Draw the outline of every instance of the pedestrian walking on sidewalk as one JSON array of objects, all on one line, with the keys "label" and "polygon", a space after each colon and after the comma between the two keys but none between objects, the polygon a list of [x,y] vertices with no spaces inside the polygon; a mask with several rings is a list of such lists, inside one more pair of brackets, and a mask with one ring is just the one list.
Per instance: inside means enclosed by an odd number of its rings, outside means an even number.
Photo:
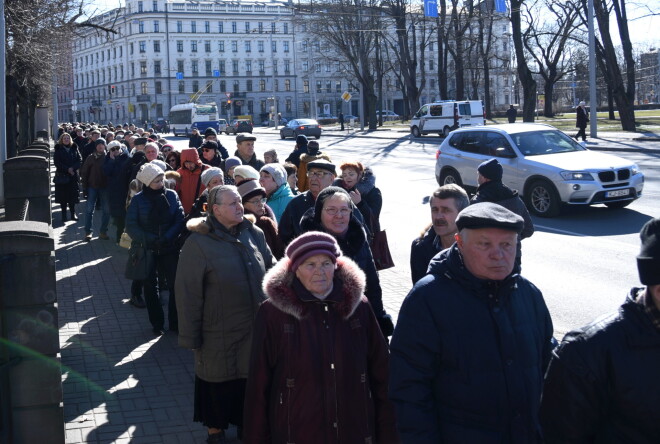
[{"label": "pedestrian walking on sidewalk", "polygon": [[163,334],[164,324],[164,316],[158,288],[169,290],[168,318],[170,331],[178,331],[178,321],[174,287],[178,256],[178,249],[175,242],[183,227],[183,210],[176,191],[164,188],[164,171],[155,164],[145,163],[138,173],[137,178],[143,185],[142,190],[133,197],[127,211],[126,222],[126,231],[134,242],[144,245],[153,255],[152,266],[143,282],[148,315],[155,335],[159,336]]},{"label": "pedestrian walking on sidewalk", "polygon": [[210,190],[208,200],[208,217],[189,220],[187,227],[192,233],[183,245],[176,277],[177,306],[179,315],[179,345],[194,351],[195,359],[194,421],[203,423],[208,429],[208,443],[224,443],[224,432],[231,423],[238,427],[240,440],[243,424],[243,408],[254,320],[258,307],[265,299],[261,284],[266,271],[273,265],[273,259],[262,231],[245,218],[241,198],[235,186],[223,185]]},{"label": "pedestrian walking on sidewalk", "polygon": [[356,263],[343,255],[334,237],[322,232],[308,232],[295,239],[287,248],[285,257],[266,275],[263,286],[269,298],[260,307],[256,317],[246,394],[244,444],[279,443],[399,443],[395,427],[394,408],[387,396],[388,372],[388,353],[386,343],[370,305],[364,296],[365,276]]},{"label": "pedestrian walking on sidewalk", "polygon": [[581,101],[576,109],[576,128],[579,128],[578,133],[574,137],[577,141],[581,136],[583,141],[586,141],[586,127],[589,120],[586,108],[586,103],[583,101]]},{"label": "pedestrian walking on sidewalk", "polygon": [[89,155],[84,162],[80,172],[83,188],[83,197],[87,198],[84,232],[85,230],[84,241],[89,242],[92,238],[92,223],[95,210],[98,205],[102,214],[101,219],[101,224],[99,232],[99,238],[105,240],[109,239],[107,232],[110,219],[110,210],[107,192],[107,178],[103,170],[106,154],[106,142],[104,138],[100,138],[95,141],[96,147],[95,152]]},{"label": "pedestrian walking on sidewalk", "polygon": [[54,148],[54,164],[56,168],[56,176],[68,177],[68,181],[60,183],[55,183],[55,202],[60,204],[62,209],[62,222],[68,221],[67,212],[67,206],[70,211],[71,219],[76,220],[78,219],[75,212],[75,206],[79,201],[79,177],[78,172],[82,163],[82,158],[77,146],[72,140],[71,135],[63,132]]}]

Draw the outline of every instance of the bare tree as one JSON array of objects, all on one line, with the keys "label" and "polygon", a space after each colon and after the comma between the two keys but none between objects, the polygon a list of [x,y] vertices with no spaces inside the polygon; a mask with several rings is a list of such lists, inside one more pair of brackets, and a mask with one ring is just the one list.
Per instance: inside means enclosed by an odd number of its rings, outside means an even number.
[{"label": "bare tree", "polygon": [[455,100],[462,100],[466,98],[465,89],[465,54],[471,43],[470,39],[466,39],[466,33],[470,30],[474,13],[474,0],[466,0],[459,4],[459,0],[451,0],[452,5],[450,27],[450,37],[454,44],[446,46],[454,61],[454,73],[456,84],[456,91]]},{"label": "bare tree", "polygon": [[536,92],[537,84],[530,69],[527,64],[526,56],[524,48],[521,15],[521,10],[524,0],[510,0],[511,8],[512,37],[516,58],[518,76],[523,88],[523,113],[522,117],[524,122],[534,122],[534,117],[536,105]]}]

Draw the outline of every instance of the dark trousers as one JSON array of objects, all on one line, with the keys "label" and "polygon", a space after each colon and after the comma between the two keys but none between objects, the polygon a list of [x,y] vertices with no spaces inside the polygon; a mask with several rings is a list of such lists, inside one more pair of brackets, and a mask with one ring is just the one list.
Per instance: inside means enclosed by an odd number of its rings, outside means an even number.
[{"label": "dark trousers", "polygon": [[154,329],[163,329],[164,325],[164,315],[159,295],[159,287],[162,289],[166,288],[169,290],[168,313],[168,326],[169,330],[178,330],[178,319],[175,300],[174,288],[174,284],[178,259],[178,252],[159,254],[154,253],[154,265],[150,271],[145,281],[143,281],[144,287],[144,294],[150,323]]},{"label": "dark trousers", "polygon": [[121,236],[124,231],[125,227],[125,215],[122,217],[113,217],[112,220],[116,228],[116,243],[119,243]]},{"label": "dark trousers", "polygon": [[580,138],[578,137],[582,137],[582,141],[586,141],[587,136],[586,135],[586,127],[580,127],[578,133],[574,136],[576,140]]}]

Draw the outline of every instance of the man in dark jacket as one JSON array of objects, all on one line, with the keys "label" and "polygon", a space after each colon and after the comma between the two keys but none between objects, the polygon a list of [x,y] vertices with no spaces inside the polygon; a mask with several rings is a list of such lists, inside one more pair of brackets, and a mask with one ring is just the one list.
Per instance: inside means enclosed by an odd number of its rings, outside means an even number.
[{"label": "man in dark jacket", "polygon": [[581,101],[576,109],[576,128],[578,128],[578,133],[574,137],[577,141],[581,136],[583,141],[586,141],[586,127],[589,120],[586,108],[586,103],[583,101]]},{"label": "man in dark jacket", "polygon": [[626,443],[647,444],[658,443],[660,439],[660,385],[657,380],[660,375],[660,218],[647,222],[640,234],[642,245],[637,261],[640,280],[647,288],[633,288],[617,313],[567,334],[554,353],[547,373],[541,407],[541,419],[546,443]]},{"label": "man in dark jacket", "polygon": [[95,153],[96,149],[96,142],[101,136],[101,132],[95,128],[91,133],[90,140],[87,144],[82,147],[81,153],[83,164],[88,156]]},{"label": "man in dark jacket", "polygon": [[453,245],[457,231],[455,222],[459,213],[470,204],[469,198],[464,189],[454,184],[448,184],[439,188],[434,192],[429,201],[430,205],[432,222],[422,233],[419,237],[412,242],[410,259],[411,275],[413,285],[426,274],[431,259],[439,252]]},{"label": "man in dark jacket", "polygon": [[251,134],[245,133],[240,133],[236,136],[237,150],[233,155],[241,159],[243,165],[248,165],[259,171],[266,163],[262,160],[257,158],[254,148],[256,137]]},{"label": "man in dark jacket", "polygon": [[[211,141],[217,143],[217,151],[220,156],[222,161],[226,160],[229,156],[227,149],[226,149],[218,139],[216,129],[210,127],[205,130],[204,137],[204,142]],[[200,158],[202,158],[202,154],[203,153],[199,152]],[[214,166],[220,166],[218,165],[211,165]]]},{"label": "man in dark jacket", "polygon": [[391,344],[390,398],[395,402],[398,428],[404,443],[541,443],[541,431],[538,416],[544,373],[551,354],[553,325],[540,291],[526,279],[512,272],[514,265],[517,235],[523,228],[522,218],[501,206],[491,203],[480,203],[469,206],[460,213],[456,221],[459,232],[454,245],[434,258],[429,267],[429,274],[417,282],[403,303]]},{"label": "man in dark jacket", "polygon": [[517,115],[517,111],[512,104],[511,106],[510,104],[510,108],[506,111],[506,115],[509,123],[515,123],[516,121]]},{"label": "man in dark jacket", "polygon": [[521,241],[532,236],[535,230],[533,222],[529,213],[524,203],[516,190],[511,189],[502,183],[503,169],[497,159],[493,158],[480,164],[478,168],[478,186],[476,194],[472,199],[472,203],[487,202],[491,202],[496,203],[521,216],[524,221],[524,225],[518,240],[516,258],[516,266],[515,271],[520,272],[521,262]]}]

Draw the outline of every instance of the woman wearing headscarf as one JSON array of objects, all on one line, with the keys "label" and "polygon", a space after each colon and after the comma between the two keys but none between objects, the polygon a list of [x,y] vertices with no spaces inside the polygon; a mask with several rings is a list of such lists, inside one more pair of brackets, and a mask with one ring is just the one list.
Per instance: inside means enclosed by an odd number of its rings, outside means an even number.
[{"label": "woman wearing headscarf", "polygon": [[179,315],[179,345],[195,352],[195,384],[194,421],[203,423],[208,429],[207,443],[224,443],[224,432],[231,423],[238,426],[240,439],[243,422],[243,406],[254,320],[258,307],[265,298],[261,285],[265,273],[274,262],[262,231],[245,218],[240,196],[234,186],[223,185],[211,189],[208,200],[208,217],[189,220],[187,227],[192,233],[182,248],[176,279],[177,304]]},{"label": "woman wearing headscarf", "polygon": [[387,346],[372,310],[363,294],[365,287],[365,275],[354,262],[343,255],[334,237],[322,232],[308,232],[293,240],[286,250],[286,256],[267,273],[263,286],[268,298],[260,307],[256,317],[244,411],[245,433],[243,439],[244,444],[333,442],[346,443],[399,443],[395,426],[394,409],[388,398],[388,355]]},{"label": "woman wearing headscarf", "polygon": [[244,216],[250,220],[263,231],[271,251],[276,259],[280,259],[284,253],[284,246],[277,233],[277,221],[273,218],[268,216],[266,208],[266,190],[254,179],[247,179],[238,186],[238,191],[241,196],[246,216]]},{"label": "woman wearing headscarf", "polygon": [[339,186],[348,192],[353,202],[361,212],[372,234],[380,231],[379,217],[382,207],[382,196],[381,192],[375,185],[376,178],[371,168],[365,167],[359,162],[346,162],[339,166],[342,172],[341,178],[337,179],[333,185]]},{"label": "woman wearing headscarf", "polygon": [[60,204],[62,209],[62,222],[68,221],[67,212],[67,206],[70,211],[71,219],[78,220],[75,210],[75,206],[79,201],[79,170],[83,161],[77,145],[72,140],[70,134],[63,132],[54,148],[54,164],[56,168],[55,174],[68,178],[68,182],[55,184],[55,202]]},{"label": "woman wearing headscarf", "polygon": [[331,186],[321,191],[316,199],[315,206],[307,211],[303,216],[300,224],[303,232],[314,231],[320,231],[325,232],[335,237],[344,254],[355,262],[366,275],[366,289],[365,294],[371,305],[385,337],[391,336],[394,328],[391,316],[385,312],[382,299],[382,290],[365,229],[353,213],[353,205],[350,197],[346,191],[339,187]]},{"label": "woman wearing headscarf", "polygon": [[166,287],[169,291],[168,318],[168,326],[171,331],[178,331],[178,319],[176,307],[174,286],[178,256],[178,251],[175,242],[183,227],[183,210],[177,194],[173,191],[164,187],[164,171],[153,163],[145,163],[137,174],[137,178],[143,185],[142,190],[133,197],[128,207],[126,221],[126,230],[133,242],[148,248],[153,256],[152,266],[143,282],[148,314],[155,336],[163,335],[164,314],[157,289]]}]

